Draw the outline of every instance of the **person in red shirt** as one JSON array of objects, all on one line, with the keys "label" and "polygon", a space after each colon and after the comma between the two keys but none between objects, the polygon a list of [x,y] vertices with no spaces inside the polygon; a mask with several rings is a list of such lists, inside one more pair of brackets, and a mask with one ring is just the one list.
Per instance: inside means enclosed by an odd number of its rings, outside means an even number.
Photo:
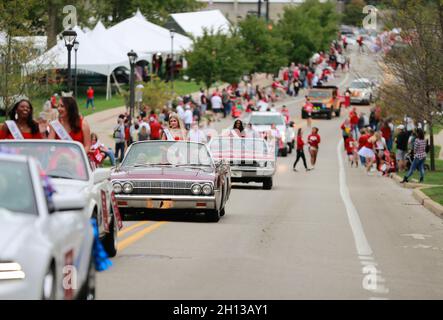
[{"label": "person in red shirt", "polygon": [[305,142],[303,141],[302,130],[301,128],[298,129],[297,138],[297,156],[295,161],[293,165],[293,170],[296,171],[296,166],[301,157],[301,160],[302,158],[304,166],[307,172],[311,170],[307,167],[306,158],[304,152],[304,148]]},{"label": "person in red shirt", "polygon": [[150,125],[151,132],[150,136],[151,140],[160,140],[161,138],[161,131],[162,127],[160,123],[153,117],[150,117],[149,125]]},{"label": "person in red shirt", "polygon": [[[43,137],[40,131],[39,126],[37,122],[33,120],[33,108],[30,100],[22,99],[16,103],[9,114],[10,120],[14,123],[10,124],[15,126],[18,130],[17,134],[21,134],[24,139],[42,139]],[[7,123],[0,124],[0,140],[7,139],[15,139]]]},{"label": "person in red shirt", "polygon": [[310,70],[309,70],[306,77],[307,77],[308,84],[309,88],[312,88],[312,81],[314,77],[314,73]]},{"label": "person in red shirt", "polygon": [[351,106],[351,92],[348,87],[347,90],[345,92],[345,107],[346,109]]},{"label": "person in red shirt", "polygon": [[92,87],[90,86],[87,91],[87,97],[86,108],[87,110],[90,104],[91,106],[93,111],[95,110],[94,101],[94,91]]},{"label": "person in red shirt", "polygon": [[356,108],[354,107],[350,113],[349,115],[351,124],[351,129],[355,140],[356,138],[357,140],[359,131],[358,127],[359,119]]},{"label": "person in red shirt", "polygon": [[51,101],[51,107],[53,108],[57,108],[57,98],[58,94],[56,92],[53,96],[52,94],[50,101]]},{"label": "person in red shirt", "polygon": [[311,159],[311,166],[314,170],[316,162],[319,146],[321,142],[321,138],[319,134],[318,133],[319,129],[317,127],[313,127],[311,133],[308,137],[309,151]]},{"label": "person in red shirt", "polygon": [[306,113],[307,124],[307,128],[308,126],[310,128],[312,124],[312,114],[314,106],[313,105],[310,101],[309,97],[307,96],[305,96],[306,101],[303,107]]},{"label": "person in red shirt", "polygon": [[357,149],[358,151],[357,145],[358,145],[356,141],[351,134],[346,140],[345,146],[348,157],[348,159],[352,167],[354,163],[358,168],[358,158]]}]

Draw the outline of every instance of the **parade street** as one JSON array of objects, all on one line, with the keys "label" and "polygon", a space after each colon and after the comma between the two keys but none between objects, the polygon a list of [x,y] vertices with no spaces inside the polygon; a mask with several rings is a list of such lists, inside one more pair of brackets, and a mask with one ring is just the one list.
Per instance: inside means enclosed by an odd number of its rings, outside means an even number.
[{"label": "parade street", "polygon": [[[295,159],[294,152],[286,157],[278,157],[273,190],[263,190],[259,184],[234,184],[224,217],[216,224],[207,223],[203,218],[193,215],[170,215],[160,212],[139,220],[124,222],[124,227],[119,233],[119,253],[113,260],[113,267],[106,272],[97,275],[97,299],[434,299],[443,297],[443,227],[442,220],[420,205],[412,195],[412,190],[403,188],[392,179],[375,175],[368,176],[362,168],[352,168],[348,165],[339,128],[343,120],[335,117],[331,120],[315,119],[312,125],[318,127],[322,138],[315,170],[294,172],[291,167]],[[330,83],[338,84],[342,92],[356,76],[377,77],[377,64],[370,55],[352,55],[351,72],[343,72]],[[297,127],[303,127],[307,135],[306,122],[299,117],[304,99],[302,94],[285,102]],[[232,125],[232,120],[223,120],[216,125],[223,128]],[[358,110],[368,112],[369,107],[357,106]]]}]

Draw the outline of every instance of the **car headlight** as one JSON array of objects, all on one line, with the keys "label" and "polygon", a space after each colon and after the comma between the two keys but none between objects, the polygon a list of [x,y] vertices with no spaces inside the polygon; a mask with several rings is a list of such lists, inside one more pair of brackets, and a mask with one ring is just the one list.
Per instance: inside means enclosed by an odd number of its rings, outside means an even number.
[{"label": "car headlight", "polygon": [[0,280],[14,280],[23,279],[25,278],[25,274],[20,264],[15,262],[0,262]]},{"label": "car headlight", "polygon": [[201,185],[197,184],[195,184],[191,186],[191,190],[192,194],[197,195],[201,194],[202,190],[202,189]]},{"label": "car headlight", "polygon": [[213,190],[211,185],[210,184],[207,184],[203,185],[202,189],[202,193],[205,195],[209,195],[212,194]]},{"label": "car headlight", "polygon": [[124,183],[123,186],[123,192],[128,194],[132,192],[133,191],[133,187],[132,184],[127,182],[128,183]]},{"label": "car headlight", "polygon": [[113,186],[113,190],[115,194],[121,193],[122,191],[122,185],[119,183],[114,183]]},{"label": "car headlight", "polygon": [[259,167],[263,167],[262,168],[266,166],[266,161],[259,161],[258,163]]}]

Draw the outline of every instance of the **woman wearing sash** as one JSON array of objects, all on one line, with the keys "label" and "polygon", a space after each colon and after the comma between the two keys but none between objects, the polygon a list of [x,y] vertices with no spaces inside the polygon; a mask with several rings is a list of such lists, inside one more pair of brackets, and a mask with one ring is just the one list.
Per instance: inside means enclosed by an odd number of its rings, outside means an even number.
[{"label": "woman wearing sash", "polygon": [[169,117],[169,128],[163,128],[162,139],[163,140],[173,140],[178,141],[183,140],[187,140],[187,136],[182,122],[178,115],[176,113],[172,113]]},{"label": "woman wearing sash", "polygon": [[50,132],[48,138],[51,139],[76,141],[82,143],[87,153],[90,151],[91,143],[91,137],[90,128],[87,122],[80,116],[78,106],[75,99],[72,97],[62,97],[59,102],[58,110],[59,114],[58,120],[52,121],[50,124]]},{"label": "woman wearing sash", "polygon": [[43,137],[39,130],[39,126],[37,122],[33,120],[33,109],[32,105],[30,101],[26,99],[22,99],[16,103],[12,109],[9,114],[10,119],[0,126],[0,139],[42,139]]}]

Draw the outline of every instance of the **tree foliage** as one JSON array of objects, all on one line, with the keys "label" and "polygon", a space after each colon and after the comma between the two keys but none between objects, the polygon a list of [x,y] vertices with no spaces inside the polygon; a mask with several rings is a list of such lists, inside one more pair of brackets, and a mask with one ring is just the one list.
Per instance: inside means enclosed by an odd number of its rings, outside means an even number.
[{"label": "tree foliage", "polygon": [[249,72],[251,65],[242,50],[242,39],[235,33],[228,35],[218,32],[205,30],[203,36],[194,40],[192,51],[187,51],[185,55],[189,65],[187,74],[198,82],[203,82],[209,89],[216,81],[222,81],[232,83],[237,83],[241,76]]},{"label": "tree foliage", "polygon": [[433,143],[433,128],[437,122],[443,123],[437,98],[443,92],[443,54],[443,2],[439,1],[413,0],[396,1],[392,3],[395,7],[395,12],[390,18],[389,24],[396,26],[402,30],[401,35],[404,41],[385,56],[383,63],[385,74],[389,76],[384,83],[381,90],[381,96],[390,111],[401,115],[407,114],[420,121],[426,121],[430,129],[431,159],[431,170],[435,169],[435,157]]},{"label": "tree foliage", "polygon": [[296,7],[286,7],[282,18],[277,25],[276,31],[283,37],[289,41],[287,53],[291,61],[298,62],[307,62],[314,52],[327,49],[332,41],[336,38],[338,30],[338,25],[339,17],[335,9],[335,5],[330,1],[322,3],[317,0],[309,0]]},{"label": "tree foliage", "polygon": [[366,6],[366,2],[363,0],[351,0],[347,5],[346,3],[344,10],[342,18],[342,23],[348,25],[358,26],[362,26],[362,22],[365,16],[362,11],[365,6]]},{"label": "tree foliage", "polygon": [[241,50],[243,50],[247,59],[252,65],[250,72],[251,73],[263,72],[272,74],[279,70],[281,66],[288,64],[288,59],[285,53],[288,44],[289,43],[285,40],[273,29],[271,24],[266,23],[264,19],[261,19],[255,16],[250,16],[239,23],[239,34],[242,38],[243,41]]}]

